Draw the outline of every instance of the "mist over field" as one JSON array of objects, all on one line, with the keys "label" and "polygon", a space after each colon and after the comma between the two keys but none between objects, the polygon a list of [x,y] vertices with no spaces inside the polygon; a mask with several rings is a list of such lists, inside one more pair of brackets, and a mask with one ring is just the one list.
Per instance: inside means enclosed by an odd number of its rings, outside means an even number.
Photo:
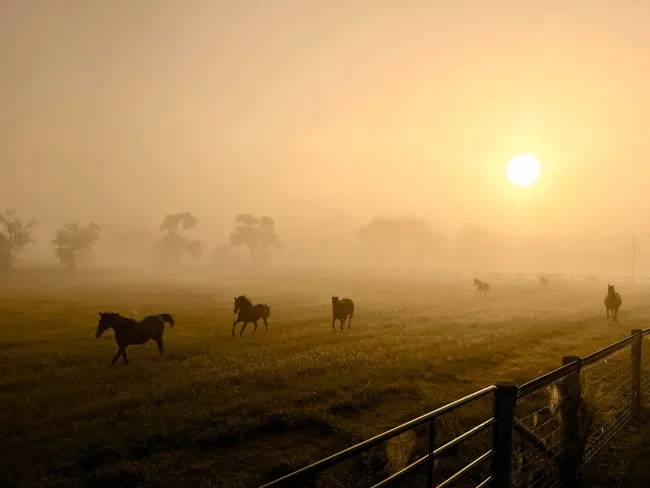
[{"label": "mist over field", "polygon": [[[459,0],[455,2],[193,0],[0,1],[0,487],[256,487],[496,382],[523,384],[560,366],[563,356],[584,356],[623,339],[650,322],[650,238],[648,176],[650,3],[642,1],[572,3]],[[592,487],[648,485],[641,458],[650,451],[647,404],[631,426],[614,415],[632,399],[630,365],[628,349],[619,349],[589,370],[611,380],[602,388],[595,430],[610,451],[584,472]],[[428,454],[427,432],[416,429],[321,475],[322,487],[370,486]],[[441,483],[491,444],[490,429],[436,461],[433,482]],[[492,412],[492,404],[477,402],[438,422],[437,447],[461,434]],[[521,420],[561,432],[551,385],[539,393],[539,410]],[[638,335],[644,358],[650,353],[650,337]],[[483,468],[457,486],[477,486]],[[526,460],[520,455],[512,472],[522,473]]]}]

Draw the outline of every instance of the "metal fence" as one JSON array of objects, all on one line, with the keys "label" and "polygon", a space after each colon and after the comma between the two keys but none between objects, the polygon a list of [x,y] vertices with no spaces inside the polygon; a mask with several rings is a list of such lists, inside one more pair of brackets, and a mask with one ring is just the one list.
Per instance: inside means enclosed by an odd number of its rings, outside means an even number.
[{"label": "metal fence", "polygon": [[[631,336],[585,357],[564,357],[560,368],[520,386],[499,384],[490,386],[260,487],[319,487],[360,486],[377,488],[387,486],[419,486],[443,488],[453,485],[506,488],[550,488],[560,486],[575,486],[582,469],[594,460],[616,433],[640,411],[642,405],[650,401],[650,329],[632,331]],[[380,448],[393,453],[388,460],[372,455]],[[408,446],[400,456],[400,444]]]}]

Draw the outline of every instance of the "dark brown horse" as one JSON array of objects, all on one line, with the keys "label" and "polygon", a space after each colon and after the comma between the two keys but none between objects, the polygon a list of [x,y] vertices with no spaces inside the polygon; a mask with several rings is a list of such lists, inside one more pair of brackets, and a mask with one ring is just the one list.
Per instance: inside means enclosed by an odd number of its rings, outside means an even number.
[{"label": "dark brown horse", "polygon": [[233,322],[232,333],[232,337],[235,337],[235,328],[237,324],[243,322],[243,325],[240,331],[240,338],[249,322],[254,323],[254,334],[257,329],[259,319],[263,320],[265,326],[265,330],[268,331],[268,322],[267,320],[270,316],[270,307],[265,304],[257,304],[255,305],[244,295],[234,298],[234,313],[238,314],[237,319]]},{"label": "dark brown horse", "polygon": [[341,324],[340,326],[340,330],[343,331],[345,320],[349,315],[348,329],[352,328],[351,327],[351,322],[354,312],[354,304],[352,300],[348,298],[339,299],[339,297],[332,297],[332,312],[333,316],[332,329],[336,332],[335,324],[336,320],[339,320]]},{"label": "dark brown horse", "polygon": [[617,322],[618,311],[622,303],[622,299],[619,293],[616,292],[614,285],[608,285],[608,291],[607,295],[604,300],[604,304],[606,308],[607,313],[607,317],[609,320],[610,310],[611,310],[613,321]]},{"label": "dark brown horse", "polygon": [[121,316],[117,313],[106,312],[106,313],[99,312],[100,317],[95,335],[98,339],[104,332],[110,328],[114,330],[115,334],[115,338],[118,345],[118,354],[112,359],[111,368],[112,368],[121,355],[125,365],[129,364],[126,352],[126,348],[130,345],[138,345],[146,343],[150,340],[154,340],[157,344],[159,353],[163,355],[163,335],[165,322],[173,327],[175,322],[171,315],[167,314],[163,314],[147,316],[139,321]]}]

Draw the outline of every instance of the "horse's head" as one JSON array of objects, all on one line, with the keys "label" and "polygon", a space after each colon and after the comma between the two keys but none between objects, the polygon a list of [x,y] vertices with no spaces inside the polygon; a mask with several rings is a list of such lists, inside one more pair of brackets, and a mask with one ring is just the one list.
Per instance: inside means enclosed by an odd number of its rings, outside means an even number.
[{"label": "horse's head", "polygon": [[608,295],[614,295],[616,293],[614,285],[608,285]]},{"label": "horse's head", "polygon": [[244,295],[237,297],[234,298],[234,313],[238,313],[240,311],[239,310],[248,308],[252,307],[252,302]]},{"label": "horse's head", "polygon": [[98,339],[102,334],[108,329],[112,327],[112,323],[113,319],[117,314],[99,312],[100,317],[95,334]]},{"label": "horse's head", "polygon": [[476,286],[482,283],[481,282],[480,280],[475,278],[474,281],[474,286]]},{"label": "horse's head", "polygon": [[333,296],[332,299],[332,305],[334,308],[339,301],[339,297],[337,296]]}]

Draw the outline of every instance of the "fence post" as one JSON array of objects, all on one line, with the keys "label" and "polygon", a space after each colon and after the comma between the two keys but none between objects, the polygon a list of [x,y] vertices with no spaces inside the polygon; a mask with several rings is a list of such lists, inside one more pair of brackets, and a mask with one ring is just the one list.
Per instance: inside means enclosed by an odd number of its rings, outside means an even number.
[{"label": "fence post", "polygon": [[642,343],[643,339],[642,330],[635,329],[630,332],[632,336],[638,336],[638,340],[634,341],[631,346],[631,387],[634,393],[633,404],[632,406],[633,410],[633,415],[638,415],[641,410],[641,385]]},{"label": "fence post", "polygon": [[492,448],[495,452],[492,461],[492,478],[494,479],[492,487],[497,488],[511,488],[512,442],[512,437],[518,388],[517,386],[509,384],[497,384],[497,390],[495,391],[494,408],[494,416],[497,420],[493,430],[493,446]]},{"label": "fence post", "polygon": [[580,358],[576,356],[565,356],[562,360],[562,365],[565,366],[578,361],[578,370],[568,375],[559,382],[559,386],[561,393],[560,411],[563,427],[563,452],[564,456],[560,462],[560,470],[564,488],[574,488],[578,486],[578,477],[583,447],[580,443],[580,427],[578,414],[581,397],[580,366]]}]

